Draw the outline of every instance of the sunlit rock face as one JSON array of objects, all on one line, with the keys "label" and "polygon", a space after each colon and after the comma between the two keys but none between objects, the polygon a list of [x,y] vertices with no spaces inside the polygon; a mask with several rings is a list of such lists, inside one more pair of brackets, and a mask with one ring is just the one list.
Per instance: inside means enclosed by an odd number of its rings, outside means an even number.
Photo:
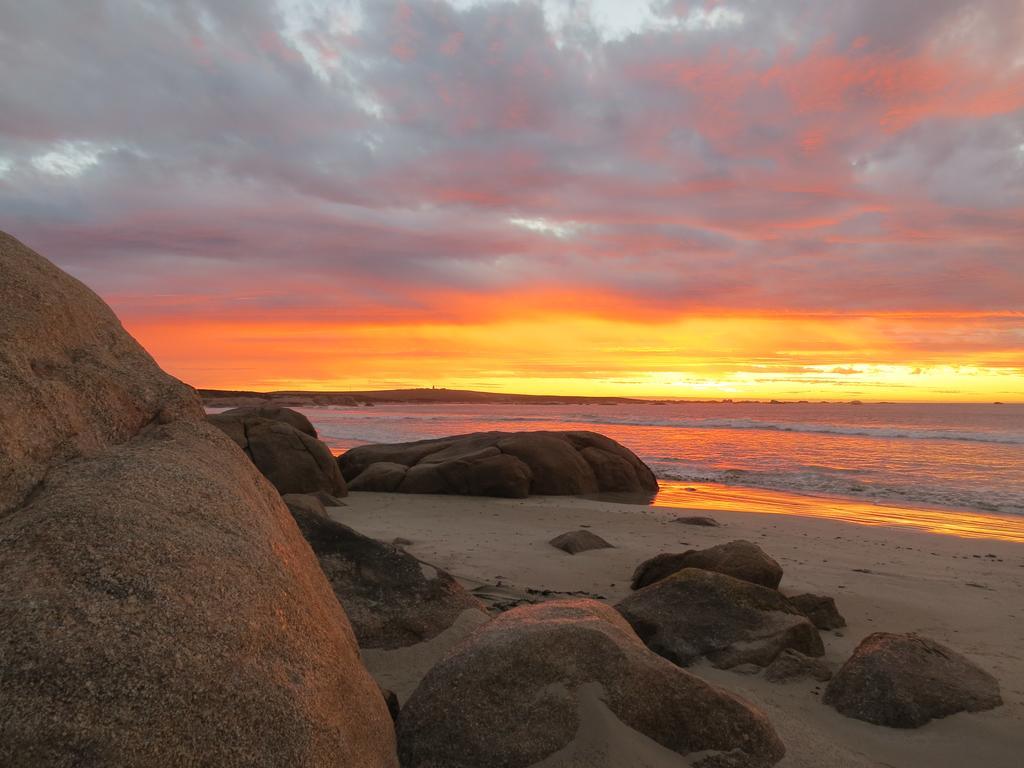
[{"label": "sunlit rock face", "polygon": [[162,372],[93,293],[10,236],[0,233],[0,432],[3,436],[0,488],[0,764],[7,766],[132,764],[142,766],[209,764],[224,766],[345,765],[393,768],[397,765],[392,724],[382,694],[363,667],[349,622],[277,492],[228,438],[207,422],[192,390]]},{"label": "sunlit rock face", "polygon": [[[510,610],[475,632],[428,673],[402,710],[398,725],[400,754],[405,768],[461,768],[589,765],[595,768],[613,768],[634,763],[638,755],[616,754],[617,745],[632,745],[661,761],[644,765],[679,765],[689,755],[689,764],[735,768],[763,768],[775,764],[786,751],[763,714],[742,700],[707,683],[651,653],[614,609],[594,600],[560,600]],[[573,762],[573,756],[585,756],[586,762]]]},{"label": "sunlit rock face", "polygon": [[123,328],[111,309],[93,292],[6,233],[0,231],[0,415],[4,433],[0,445],[0,512],[16,504],[44,477],[49,467],[76,457],[92,455],[110,445],[126,441],[148,424],[201,418],[202,412],[192,390],[161,371],[144,349]]}]

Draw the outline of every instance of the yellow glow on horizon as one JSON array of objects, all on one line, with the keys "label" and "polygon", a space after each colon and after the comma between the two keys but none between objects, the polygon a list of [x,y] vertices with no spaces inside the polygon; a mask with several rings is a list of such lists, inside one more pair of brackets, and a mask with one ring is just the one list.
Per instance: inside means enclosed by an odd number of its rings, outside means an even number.
[{"label": "yellow glow on horizon", "polygon": [[505,313],[486,321],[453,323],[339,324],[268,319],[264,322],[129,322],[130,329],[168,371],[194,385],[206,388],[266,390],[364,390],[431,386],[512,393],[655,398],[1024,402],[1024,356],[1020,350],[959,348],[958,342],[977,327],[979,337],[991,332],[983,318],[902,315],[886,317],[791,315],[743,316],[690,316],[672,319],[618,320],[548,310],[517,319]]}]

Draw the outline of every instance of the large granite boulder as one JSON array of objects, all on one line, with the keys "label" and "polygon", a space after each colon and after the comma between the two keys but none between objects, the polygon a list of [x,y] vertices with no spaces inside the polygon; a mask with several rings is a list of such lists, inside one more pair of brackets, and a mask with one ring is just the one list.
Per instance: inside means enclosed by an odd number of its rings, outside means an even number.
[{"label": "large granite boulder", "polygon": [[363,445],[349,450],[338,459],[344,476],[353,486],[368,490],[389,490],[406,493],[436,493],[524,497],[530,493],[558,495],[609,492],[656,493],[658,486],[653,473],[635,454],[609,438],[592,432],[537,432],[516,433],[490,432],[396,444]]},{"label": "large granite boulder", "polygon": [[314,438],[318,437],[317,431],[305,415],[293,409],[267,403],[257,405],[238,407],[223,411],[220,415],[241,416],[254,416],[283,422]]},{"label": "large granite boulder", "polygon": [[226,413],[209,415],[208,420],[235,441],[263,474],[282,494],[323,492],[340,497],[347,495],[347,488],[336,461],[326,445],[308,434],[297,429],[287,422],[245,413]]},{"label": "large granite boulder", "polygon": [[684,568],[696,568],[721,573],[756,584],[774,589],[778,587],[783,574],[782,567],[756,544],[743,540],[736,540],[701,550],[691,550],[681,553],[663,553],[643,562],[635,569],[632,579],[632,590],[640,589],[679,571]]},{"label": "large granite boulder", "polygon": [[916,728],[934,719],[965,711],[974,712],[991,709],[1002,704],[998,683],[992,676],[955,651],[930,639],[913,634],[874,633],[863,640],[826,688],[823,701],[845,715],[875,724],[898,728]]},{"label": "large granite boulder", "polygon": [[705,656],[717,667],[726,668],[748,663],[764,666],[771,663],[784,649],[791,648],[810,656],[823,656],[824,648],[818,632],[811,622],[796,611],[778,591],[715,572],[694,568],[686,568],[626,597],[616,607],[651,649],[673,662],[685,666]]},{"label": "large granite boulder", "polygon": [[400,757],[404,768],[525,768],[545,761],[543,765],[584,764],[593,768],[611,768],[634,763],[638,756],[610,754],[598,744],[608,729],[642,735],[654,749],[682,765],[730,768],[771,766],[783,756],[784,748],[765,717],[746,702],[709,684],[650,653],[616,612],[595,600],[554,601],[512,609],[481,628],[429,672],[401,711],[398,727]]},{"label": "large granite boulder", "polygon": [[8,234],[0,231],[0,436],[0,511],[18,503],[41,481],[50,466],[79,456],[91,456],[111,444],[123,442],[151,423],[168,422],[181,417],[199,418],[202,410],[192,390],[161,371],[145,350],[125,331],[111,309],[90,290]]},{"label": "large granite boulder", "polygon": [[7,235],[0,234],[0,425],[3,449],[0,519],[0,766],[165,765],[271,766],[340,764],[393,768],[397,765],[392,728],[383,697],[361,663],[355,639],[344,613],[278,494],[223,434],[206,423],[193,391],[159,371],[94,294]]},{"label": "large granite boulder", "polygon": [[486,618],[484,607],[447,573],[422,562],[398,547],[375,540],[329,518],[322,506],[318,509],[309,496],[288,495],[285,500],[300,530],[312,548],[338,599],[344,607],[362,649],[391,649],[418,644],[447,630],[465,610],[476,611]]}]

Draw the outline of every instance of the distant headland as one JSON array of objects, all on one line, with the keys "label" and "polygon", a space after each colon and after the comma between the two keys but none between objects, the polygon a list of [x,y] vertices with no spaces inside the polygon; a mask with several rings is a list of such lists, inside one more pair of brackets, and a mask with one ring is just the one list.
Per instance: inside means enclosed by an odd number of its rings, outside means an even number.
[{"label": "distant headland", "polygon": [[[284,407],[347,406],[374,406],[380,404],[495,404],[552,405],[606,405],[692,403],[791,405],[827,404],[832,405],[858,405],[869,404],[861,400],[772,400],[720,398],[699,399],[687,398],[642,398],[615,396],[521,394],[432,387],[373,390],[283,390],[267,391],[196,388],[204,406],[211,408],[228,408],[264,404],[272,404]],[[872,405],[905,405],[909,404],[878,401]],[[993,405],[1004,405],[997,401]]]},{"label": "distant headland", "polygon": [[659,402],[626,397],[557,395],[528,395],[439,388],[414,388],[404,389],[353,391],[303,391],[299,390],[263,392],[234,390],[197,389],[206,407],[235,407],[268,402],[282,406],[350,406],[403,403],[430,404],[466,404],[551,404],[555,405],[576,404],[601,404],[610,405],[630,403]]}]

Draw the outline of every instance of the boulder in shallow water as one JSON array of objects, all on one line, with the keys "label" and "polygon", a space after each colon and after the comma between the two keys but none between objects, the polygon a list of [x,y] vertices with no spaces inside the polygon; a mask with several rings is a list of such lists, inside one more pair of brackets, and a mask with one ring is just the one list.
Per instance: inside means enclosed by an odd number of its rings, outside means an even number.
[{"label": "boulder in shallow water", "polygon": [[221,415],[240,416],[254,416],[283,422],[314,438],[318,437],[317,431],[305,415],[293,409],[271,404],[262,404],[260,405],[239,407],[224,411]]},{"label": "boulder in shallow water", "polygon": [[616,612],[595,600],[552,601],[508,611],[480,629],[431,669],[403,708],[398,725],[400,757],[404,768],[463,768],[548,766],[586,765],[595,768],[618,768],[638,756],[614,754],[608,749],[620,740],[606,738],[609,729],[625,736],[624,741],[677,763],[720,768],[756,768],[773,765],[784,755],[784,748],[764,715],[739,698],[709,684],[650,653]]},{"label": "boulder in shallow water", "polygon": [[583,529],[564,533],[550,540],[549,544],[554,547],[573,555],[578,553],[596,549],[612,548],[614,547],[601,537],[589,531]]},{"label": "boulder in shallow water", "polygon": [[[390,485],[399,472],[396,467],[404,467],[406,472],[394,490],[407,493],[437,493],[521,497],[531,494],[589,494],[601,492],[626,492],[649,495],[657,492],[657,481],[649,468],[629,450],[607,437],[591,432],[537,432],[514,433],[490,432],[396,444],[359,446],[343,454],[338,460],[345,478],[354,488],[378,490]],[[388,475],[373,465],[388,464]],[[370,475],[365,481],[361,476],[368,471]]]},{"label": "boulder in shallow water", "polygon": [[325,444],[285,422],[242,413],[209,415],[208,420],[230,437],[243,449],[257,467],[282,494],[296,493],[301,494],[323,492],[338,497],[347,495],[347,487],[333,456]]},{"label": "boulder in shallow water", "polygon": [[828,596],[807,593],[787,598],[789,603],[801,613],[811,620],[818,629],[823,630],[839,629],[846,626],[846,620],[838,611],[834,599]]},{"label": "boulder in shallow water", "polygon": [[915,634],[874,633],[863,640],[826,688],[823,701],[846,716],[893,728],[917,728],[935,718],[941,718],[960,712],[974,712],[991,709],[1002,704],[998,683],[991,675],[960,654],[941,644]]},{"label": "boulder in shallow water", "polygon": [[787,647],[811,656],[822,656],[825,650],[816,628],[793,608],[778,591],[715,572],[692,568],[686,568],[636,592],[622,600],[616,607],[651,649],[683,667],[705,656],[717,667],[728,668],[748,662],[764,666],[770,663]]},{"label": "boulder in shallow water", "polygon": [[778,587],[783,574],[782,567],[756,544],[743,540],[736,540],[701,550],[691,550],[681,553],[668,553],[660,554],[640,564],[634,572],[632,579],[632,590],[640,589],[685,568],[696,568],[721,573],[756,584],[774,589]]}]

